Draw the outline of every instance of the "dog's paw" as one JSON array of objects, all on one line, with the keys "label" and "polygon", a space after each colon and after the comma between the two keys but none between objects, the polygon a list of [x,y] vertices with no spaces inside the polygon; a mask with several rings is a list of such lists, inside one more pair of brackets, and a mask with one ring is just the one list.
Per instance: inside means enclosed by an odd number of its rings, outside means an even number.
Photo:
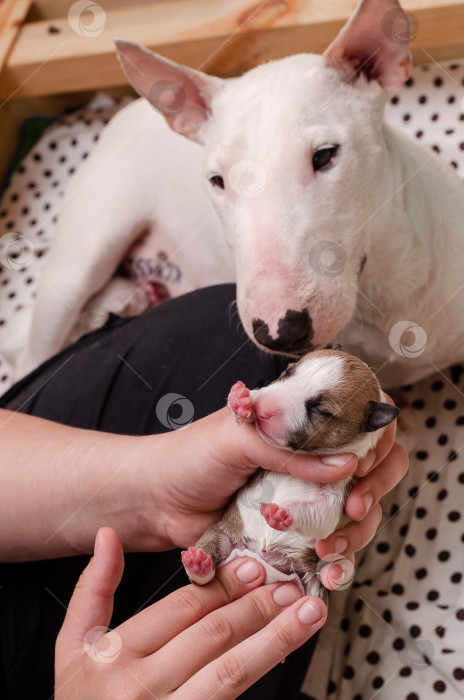
[{"label": "dog's paw", "polygon": [[289,515],[285,509],[273,503],[261,503],[260,510],[261,514],[265,519],[267,523],[271,528],[282,531],[288,530],[293,525],[293,519],[291,515]]},{"label": "dog's paw", "polygon": [[181,556],[182,562],[188,576],[191,581],[200,585],[203,585],[207,583],[213,578],[215,573],[211,556],[204,553],[202,549],[191,547],[186,551],[182,551]]},{"label": "dog's paw", "polygon": [[250,394],[250,390],[245,386],[243,382],[239,381],[231,388],[228,398],[228,407],[234,415],[237,423],[239,425],[243,422],[253,417],[253,402]]}]

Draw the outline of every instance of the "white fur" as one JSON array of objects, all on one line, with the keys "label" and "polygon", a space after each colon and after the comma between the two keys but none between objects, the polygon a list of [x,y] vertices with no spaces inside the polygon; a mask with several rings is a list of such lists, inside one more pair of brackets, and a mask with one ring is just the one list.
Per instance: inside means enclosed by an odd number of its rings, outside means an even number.
[{"label": "white fur", "polygon": [[[285,550],[291,552],[293,547],[296,552],[314,545],[315,540],[324,538],[334,531],[343,511],[345,491],[347,480],[326,484],[308,482],[285,473],[267,471],[262,482],[241,491],[237,500],[246,533],[253,533],[253,538],[257,540],[261,548],[270,548],[285,544]],[[291,510],[294,520],[291,531],[279,531],[270,527],[260,512],[260,502],[275,503],[282,507],[287,507],[291,503],[297,503],[303,506],[298,512]]]},{"label": "white fur", "polygon": [[[266,471],[263,478],[242,489],[239,493],[237,501],[244,528],[245,537],[256,539],[258,551],[282,547],[290,554],[300,552],[313,547],[316,540],[325,538],[335,530],[343,511],[347,485],[351,478],[331,483],[311,483],[285,473]],[[308,423],[305,401],[321,394],[336,396],[337,389],[346,371],[346,361],[343,356],[330,355],[322,357],[314,357],[310,354],[295,366],[295,371],[291,376],[283,378],[261,389],[250,392],[253,403],[253,412],[259,431],[259,401],[265,397],[276,419],[269,436],[260,431],[266,441],[286,447],[286,435]],[[290,530],[278,531],[269,526],[260,512],[260,505],[262,503],[276,503],[280,507],[284,507],[294,519]],[[385,429],[360,434],[348,445],[339,446],[334,452],[352,453],[362,457],[377,444]],[[386,397],[379,387],[380,401],[385,401]]]},{"label": "white fur", "polygon": [[[236,273],[238,310],[246,332],[253,338],[252,319],[263,319],[273,338],[286,311],[309,309],[314,327],[313,344],[320,345],[336,339],[344,349],[366,360],[370,366],[382,367],[381,381],[386,387],[414,381],[431,371],[433,363],[441,368],[462,359],[464,294],[455,294],[462,284],[464,185],[448,165],[382,122],[386,95],[379,83],[360,77],[347,81],[347,63],[340,58],[343,47],[353,36],[359,46],[386,11],[397,4],[391,0],[364,0],[361,10],[324,56],[295,55],[257,67],[239,78],[223,81],[189,71],[134,48],[125,69],[129,73],[132,59],[141,61],[139,92],[150,97],[149,88],[164,76],[163,70],[186,88],[187,108],[179,117],[167,118],[172,128],[202,143],[204,147],[177,136],[145,100],[135,101],[113,119],[95,150],[72,181],[38,295],[30,342],[22,370],[29,370],[61,347],[87,301],[107,284],[128,249],[148,224],[155,255],[162,245],[182,271],[188,269],[189,287],[232,281]],[[409,318],[425,330],[429,339],[424,352],[413,360],[394,351],[389,342],[390,329],[398,322]],[[347,259],[339,274],[332,276],[316,272],[309,256],[320,241],[331,241]],[[399,57],[386,53],[386,67],[378,82],[386,87],[397,87],[407,74],[407,46],[395,45]],[[334,143],[341,144],[332,168],[326,172],[313,172],[310,161],[315,150]],[[208,176],[222,174],[227,187],[224,191],[209,185]],[[357,282],[361,259],[367,254],[366,267]],[[189,104],[193,92],[198,102]],[[173,296],[180,291],[171,285]]]},{"label": "white fur", "polygon": [[[330,357],[313,357],[298,365],[295,374],[287,379],[272,384],[252,393],[256,413],[261,402],[278,406],[279,415],[277,416],[278,428],[274,428],[272,432],[272,440],[266,432],[267,421],[257,422],[258,430],[265,440],[286,448],[288,434],[293,430],[300,428],[307,423],[307,416],[305,402],[316,397],[323,392],[336,389],[343,376],[344,366],[344,361],[342,357],[332,356]],[[274,421],[274,417],[270,417],[270,421]]]}]

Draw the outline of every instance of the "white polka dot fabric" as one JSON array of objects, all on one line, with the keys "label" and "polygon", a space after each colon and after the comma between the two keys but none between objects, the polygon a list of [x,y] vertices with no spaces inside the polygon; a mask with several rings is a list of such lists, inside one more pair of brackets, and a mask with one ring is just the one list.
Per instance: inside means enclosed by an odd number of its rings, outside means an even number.
[{"label": "white polka dot fabric", "polygon": [[328,700],[411,700],[452,699],[464,697],[464,430],[464,367],[456,366],[446,372],[404,389],[401,393],[413,412],[417,444],[412,454],[409,472],[398,487],[383,501],[384,518],[375,538],[358,559],[355,580],[348,597],[335,650],[327,694]]},{"label": "white polka dot fabric", "polygon": [[30,317],[43,262],[54,235],[59,211],[64,202],[64,195],[69,179],[93,148],[103,127],[115,113],[130,101],[130,97],[118,102],[100,93],[84,108],[70,114],[48,129],[14,173],[0,203],[0,396],[10,386],[12,374],[11,366],[26,343]]},{"label": "white polka dot fabric", "polygon": [[464,61],[442,64],[429,64],[415,68],[411,76],[397,95],[392,98],[387,106],[385,114],[388,122],[399,128],[412,138],[441,155],[464,177]]}]

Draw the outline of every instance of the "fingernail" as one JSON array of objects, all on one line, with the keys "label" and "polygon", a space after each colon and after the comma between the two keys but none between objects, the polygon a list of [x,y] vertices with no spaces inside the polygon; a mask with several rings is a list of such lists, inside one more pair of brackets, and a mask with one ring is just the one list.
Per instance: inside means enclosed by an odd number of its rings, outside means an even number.
[{"label": "fingernail", "polygon": [[336,536],[333,542],[333,551],[335,554],[339,554],[343,552],[347,549],[348,544],[347,540],[343,537],[341,536]]},{"label": "fingernail", "polygon": [[345,571],[343,567],[339,564],[332,564],[329,570],[328,575],[332,582],[339,586],[345,582],[347,576]]},{"label": "fingernail", "polygon": [[100,539],[100,529],[97,533],[95,541],[94,552],[94,556],[96,555],[98,547],[99,547]]},{"label": "fingernail", "polygon": [[359,466],[357,471],[358,475],[363,476],[370,470],[376,459],[376,455],[374,451],[372,451],[365,456],[362,461],[362,465]]},{"label": "fingernail", "polygon": [[322,616],[319,604],[311,600],[308,600],[300,607],[297,614],[300,621],[304,624],[310,625],[314,624],[320,620]]},{"label": "fingernail", "polygon": [[274,590],[273,594],[273,598],[277,605],[284,607],[288,606],[292,604],[301,597],[301,592],[294,584],[288,583],[280,586]]},{"label": "fingernail", "polygon": [[256,561],[247,561],[238,568],[235,573],[238,579],[243,583],[250,583],[256,580],[260,575],[260,570],[259,566]]},{"label": "fingernail", "polygon": [[330,466],[341,467],[345,465],[354,455],[351,453],[346,453],[344,454],[334,454],[324,455],[320,457],[321,462],[326,465]]},{"label": "fingernail", "polygon": [[366,515],[369,511],[373,503],[374,499],[372,494],[371,493],[367,493],[363,495],[362,499],[366,509],[365,514]]}]

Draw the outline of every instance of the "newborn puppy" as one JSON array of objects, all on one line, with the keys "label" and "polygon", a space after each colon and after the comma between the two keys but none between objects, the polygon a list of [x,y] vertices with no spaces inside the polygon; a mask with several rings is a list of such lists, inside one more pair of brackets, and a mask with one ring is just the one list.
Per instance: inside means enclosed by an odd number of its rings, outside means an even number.
[{"label": "newborn puppy", "polygon": [[[399,409],[388,404],[375,376],[363,362],[354,356],[335,350],[322,350],[309,353],[296,363],[290,364],[277,380],[262,389],[249,391],[241,381],[232,386],[227,405],[240,425],[243,421],[254,422],[261,437],[276,447],[318,455],[337,453],[353,453],[362,458],[377,443],[385,427],[398,416]],[[251,556],[260,560],[268,571],[266,581],[293,580],[304,593],[325,597],[325,591],[316,574],[318,559],[314,549],[315,540],[324,538],[350,521],[344,512],[345,499],[354,481],[353,477],[334,483],[309,483],[288,474],[260,469],[247,484],[238,491],[220,521],[209,528],[195,546],[182,553],[182,562],[191,581],[200,585],[208,583],[215,576],[215,568],[239,556]]]}]

